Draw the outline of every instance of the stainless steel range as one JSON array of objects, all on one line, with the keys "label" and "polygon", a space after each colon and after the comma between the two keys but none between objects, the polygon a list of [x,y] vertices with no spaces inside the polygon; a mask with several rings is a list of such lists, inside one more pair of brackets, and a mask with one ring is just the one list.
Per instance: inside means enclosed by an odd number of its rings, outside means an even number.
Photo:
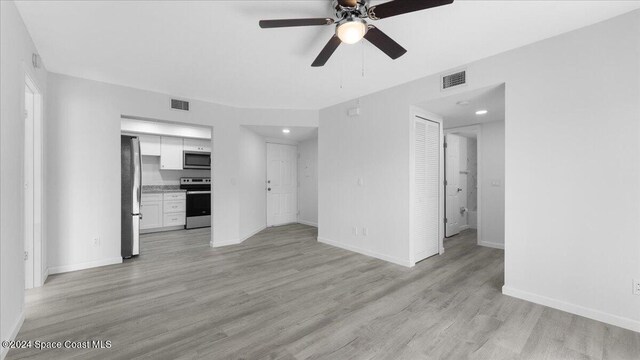
[{"label": "stainless steel range", "polygon": [[209,227],[211,226],[211,178],[180,178],[180,188],[186,190],[186,229]]}]

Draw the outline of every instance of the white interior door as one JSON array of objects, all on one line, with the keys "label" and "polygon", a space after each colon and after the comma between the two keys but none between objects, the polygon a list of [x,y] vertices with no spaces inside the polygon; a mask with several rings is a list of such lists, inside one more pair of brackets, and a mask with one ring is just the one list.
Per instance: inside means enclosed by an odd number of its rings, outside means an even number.
[{"label": "white interior door", "polygon": [[297,222],[297,146],[267,143],[267,226],[275,226]]},{"label": "white interior door", "polygon": [[467,209],[468,205],[467,203],[468,189],[468,176],[469,172],[468,165],[468,139],[461,135],[459,138],[459,176],[459,188],[463,189],[458,193],[458,221],[459,231],[462,231],[468,228],[468,211],[462,211],[462,209]]},{"label": "white interior door", "polygon": [[440,213],[440,150],[440,123],[416,118],[414,125],[414,132],[415,136],[414,145],[414,166],[415,170],[414,177],[414,242],[414,253],[416,262],[439,253]]},{"label": "white interior door", "polygon": [[24,133],[25,139],[24,146],[24,171],[23,175],[24,183],[24,244],[25,256],[24,260],[25,268],[25,289],[30,289],[34,287],[34,188],[34,125],[35,93],[28,85],[25,88],[25,106]]},{"label": "white interior door", "polygon": [[446,136],[445,165],[445,178],[446,184],[445,188],[446,194],[445,208],[446,217],[445,236],[448,237],[458,234],[460,231],[460,195],[462,191],[460,183],[460,139],[458,135],[450,134]]}]

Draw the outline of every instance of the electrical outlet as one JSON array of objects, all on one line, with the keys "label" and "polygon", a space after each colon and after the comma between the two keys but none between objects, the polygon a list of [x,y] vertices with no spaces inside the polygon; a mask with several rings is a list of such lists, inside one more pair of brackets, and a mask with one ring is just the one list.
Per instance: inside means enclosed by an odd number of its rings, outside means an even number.
[{"label": "electrical outlet", "polygon": [[364,227],[362,229],[362,234],[363,236],[367,236],[368,234],[368,228]]},{"label": "electrical outlet", "polygon": [[94,246],[99,247],[100,245],[100,239],[99,237],[95,237],[93,240],[93,242]]},{"label": "electrical outlet", "polygon": [[636,295],[640,295],[640,279],[634,279],[633,282],[633,294]]}]

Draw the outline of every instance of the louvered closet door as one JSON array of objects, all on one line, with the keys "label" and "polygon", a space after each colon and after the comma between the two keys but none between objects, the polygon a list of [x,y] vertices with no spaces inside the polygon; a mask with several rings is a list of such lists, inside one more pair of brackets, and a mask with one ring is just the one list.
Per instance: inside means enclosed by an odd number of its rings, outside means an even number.
[{"label": "louvered closet door", "polygon": [[415,151],[414,206],[414,249],[416,262],[439,253],[439,218],[440,190],[439,186],[440,180],[440,124],[418,118],[415,121]]}]

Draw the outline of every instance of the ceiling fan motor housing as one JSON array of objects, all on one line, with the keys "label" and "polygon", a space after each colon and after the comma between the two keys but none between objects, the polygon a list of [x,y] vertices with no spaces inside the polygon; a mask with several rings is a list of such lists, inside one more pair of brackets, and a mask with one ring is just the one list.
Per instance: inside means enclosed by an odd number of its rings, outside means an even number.
[{"label": "ceiling fan motor housing", "polygon": [[[349,6],[341,5],[339,0],[333,0],[333,4],[336,11],[336,17],[339,19],[344,19],[348,17],[365,18],[369,16],[367,14],[368,0],[353,0],[354,6]],[[349,3],[349,1],[343,1],[343,3]]]}]

